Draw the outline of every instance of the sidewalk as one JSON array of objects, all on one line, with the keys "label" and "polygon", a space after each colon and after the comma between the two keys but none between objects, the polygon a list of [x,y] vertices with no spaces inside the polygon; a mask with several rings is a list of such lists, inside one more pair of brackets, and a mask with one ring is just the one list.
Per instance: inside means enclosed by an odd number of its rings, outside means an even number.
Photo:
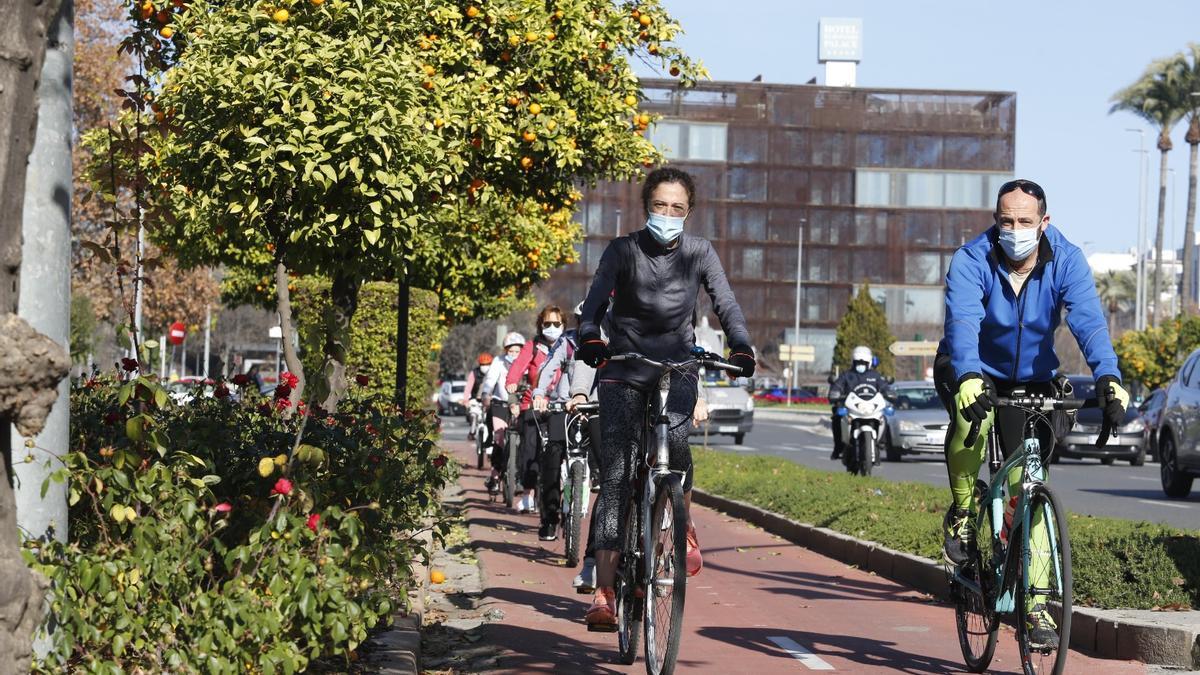
[{"label": "sidewalk", "polygon": [[[784,673],[829,670],[858,673],[930,673],[963,672],[952,609],[919,593],[816,554],[707,508],[692,507],[705,558],[704,572],[689,581],[679,671],[688,672],[735,673]],[[482,570],[483,602],[479,608],[503,619],[482,626],[482,640],[501,649],[499,656],[474,672],[645,672],[641,659],[632,666],[617,665],[615,634],[588,633],[581,620],[590,597],[574,594],[570,584],[576,570],[563,567],[561,542],[538,542],[536,515],[517,515],[490,501],[482,486],[485,473],[474,469],[473,450],[463,442],[451,441],[444,444],[464,465],[461,482],[469,527]],[[1073,652],[1067,671],[1093,674],[1154,672],[1139,663],[1099,659]],[[1004,627],[990,673],[1020,673],[1018,654],[1012,631]]]}]

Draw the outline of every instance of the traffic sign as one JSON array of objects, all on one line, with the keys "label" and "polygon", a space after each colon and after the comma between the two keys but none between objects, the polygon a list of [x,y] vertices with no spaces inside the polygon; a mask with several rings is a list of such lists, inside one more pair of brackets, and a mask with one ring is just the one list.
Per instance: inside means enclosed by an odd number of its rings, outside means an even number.
[{"label": "traffic sign", "polygon": [[812,345],[797,345],[781,344],[779,348],[779,355],[781,360],[787,362],[815,362],[815,347]]},{"label": "traffic sign", "polygon": [[186,334],[186,326],[182,321],[177,321],[170,325],[168,333],[168,340],[174,345],[181,345],[184,341]]},{"label": "traffic sign", "polygon": [[898,341],[893,343],[889,347],[889,351],[896,356],[936,356],[939,342],[925,341]]}]

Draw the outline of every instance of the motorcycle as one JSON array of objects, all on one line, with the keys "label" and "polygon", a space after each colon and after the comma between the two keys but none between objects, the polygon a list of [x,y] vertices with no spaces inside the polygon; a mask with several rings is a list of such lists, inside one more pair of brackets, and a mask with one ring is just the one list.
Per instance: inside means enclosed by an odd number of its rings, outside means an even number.
[{"label": "motorcycle", "polygon": [[849,428],[849,441],[843,457],[848,472],[865,476],[869,476],[878,457],[878,442],[884,431],[884,417],[894,414],[894,409],[880,391],[873,384],[863,383],[854,388],[847,396],[839,413],[845,418]]}]

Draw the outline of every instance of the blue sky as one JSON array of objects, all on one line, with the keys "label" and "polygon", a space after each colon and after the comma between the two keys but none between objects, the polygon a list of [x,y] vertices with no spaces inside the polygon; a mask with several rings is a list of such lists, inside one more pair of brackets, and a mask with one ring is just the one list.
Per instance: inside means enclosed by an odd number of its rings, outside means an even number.
[{"label": "blue sky", "polygon": [[[689,54],[702,60],[715,80],[747,81],[761,73],[765,82],[799,84],[824,73],[816,60],[817,21],[821,16],[863,18],[864,54],[858,72],[858,86],[1016,91],[1017,95],[1016,174],[1037,181],[1047,189],[1051,221],[1087,252],[1124,250],[1136,246],[1138,207],[1138,136],[1125,128],[1145,128],[1149,162],[1147,221],[1151,241],[1156,217],[1159,161],[1153,132],[1130,114],[1108,115],[1111,94],[1134,80],[1151,60],[1181,50],[1190,41],[1200,41],[1200,0],[1093,1],[1051,0],[1038,3],[1001,3],[955,0],[823,0],[662,0],[687,31],[679,42]],[[1183,124],[1175,129],[1170,163],[1177,187],[1174,245],[1182,246],[1188,170]],[[1168,193],[1167,244],[1171,242],[1171,197]]]}]

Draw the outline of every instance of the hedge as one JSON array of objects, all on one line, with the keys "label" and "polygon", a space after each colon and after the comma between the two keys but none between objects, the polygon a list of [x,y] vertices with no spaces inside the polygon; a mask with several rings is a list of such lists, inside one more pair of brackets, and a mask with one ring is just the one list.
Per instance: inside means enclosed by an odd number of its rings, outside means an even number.
[{"label": "hedge", "polygon": [[[811,469],[780,458],[746,455],[693,448],[696,486],[710,492],[746,502],[793,519],[821,526],[901,551],[932,558],[941,558],[941,523],[949,501],[949,489],[916,483],[857,477],[846,473]],[[1110,609],[1200,609],[1200,531],[1186,531],[1142,521],[1132,521],[1070,513],[1068,526],[1072,545],[1075,604]]]}]

